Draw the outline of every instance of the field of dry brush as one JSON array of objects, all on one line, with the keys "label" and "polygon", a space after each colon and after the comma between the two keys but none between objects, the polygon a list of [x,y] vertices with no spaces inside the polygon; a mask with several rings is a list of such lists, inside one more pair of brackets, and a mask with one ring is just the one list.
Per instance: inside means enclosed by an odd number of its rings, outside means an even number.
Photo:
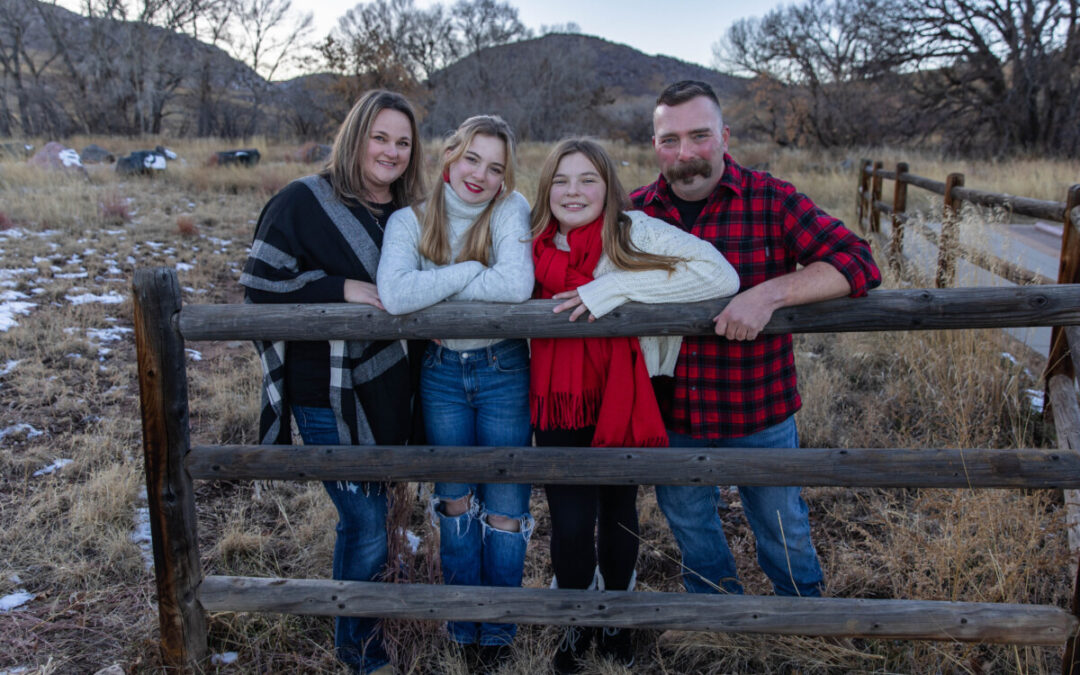
[{"label": "field of dry brush", "polygon": [[[158,671],[157,620],[146,523],[130,288],[134,268],[166,265],[177,269],[186,304],[236,302],[242,297],[237,281],[261,206],[276,190],[314,167],[282,161],[289,148],[255,138],[265,160],[255,170],[204,166],[205,157],[224,146],[196,140],[172,146],[180,156],[160,177],[121,179],[108,167],[91,167],[87,175],[47,173],[15,160],[0,160],[0,597],[17,606],[0,613],[0,673],[90,673],[117,663],[126,673]],[[831,596],[1068,604],[1072,584],[1060,491],[809,488],[805,493]],[[803,445],[813,447],[1047,447],[1055,442],[1039,415],[1040,364],[997,331],[798,335],[796,348],[804,406],[798,417]],[[1043,673],[1060,668],[1060,649],[941,643],[643,632],[636,673],[841,672]],[[199,522],[204,571],[214,574],[328,577],[335,511],[318,484],[229,482],[198,485]],[[341,672],[333,656],[330,619],[225,612],[209,617],[213,672]],[[255,442],[259,399],[257,361],[250,343],[188,344],[192,442],[214,444]],[[886,163],[905,159],[915,173],[941,179],[949,171],[965,171],[968,186],[1057,200],[1080,178],[1080,163],[1031,160],[975,164],[878,149]],[[845,221],[853,220],[854,160],[868,152],[799,153],[748,145],[732,151],[745,165],[767,165]],[[643,546],[637,575],[641,589],[679,591],[677,550],[649,489],[640,492]],[[391,628],[400,672],[464,674],[438,624],[396,622]],[[424,517],[424,485],[400,489],[401,520],[421,541],[408,573],[416,580],[436,580],[436,534]],[[725,521],[748,593],[772,592],[754,561],[754,543],[735,492],[728,488]],[[555,644],[555,627],[523,626],[508,673],[544,673]],[[545,588],[549,582],[546,505],[538,489],[533,502],[538,525],[530,545],[524,585]],[[655,171],[649,147],[612,146],[627,187],[651,181]],[[546,146],[525,146],[519,156],[519,188],[531,201]],[[73,148],[94,141],[116,152],[156,145],[157,140],[70,139]],[[609,664],[594,663],[597,672],[622,672]],[[888,277],[887,287],[908,282]]]}]

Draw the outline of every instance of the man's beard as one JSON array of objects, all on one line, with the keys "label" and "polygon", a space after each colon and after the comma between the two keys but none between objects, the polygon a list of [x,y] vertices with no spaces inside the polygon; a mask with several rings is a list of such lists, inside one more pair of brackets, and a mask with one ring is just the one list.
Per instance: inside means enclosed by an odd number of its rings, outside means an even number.
[{"label": "man's beard", "polygon": [[695,176],[699,175],[707,179],[711,177],[712,171],[712,166],[705,160],[700,158],[696,158],[685,162],[677,163],[666,170],[662,172],[669,183],[680,182],[687,182]]}]

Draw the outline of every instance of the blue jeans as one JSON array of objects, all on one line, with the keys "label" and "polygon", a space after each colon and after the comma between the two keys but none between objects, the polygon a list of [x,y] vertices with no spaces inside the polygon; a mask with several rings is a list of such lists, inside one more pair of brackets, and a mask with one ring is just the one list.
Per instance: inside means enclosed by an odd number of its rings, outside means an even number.
[{"label": "blue jeans", "polygon": [[[338,511],[332,573],[334,580],[373,581],[379,579],[387,559],[386,519],[387,515],[387,486],[382,483],[356,483],[344,481],[324,481],[324,486]],[[389,660],[384,648],[377,619],[366,617],[335,617],[335,649],[340,660],[361,673],[368,673],[386,664]],[[330,445],[340,443],[333,411],[329,408],[291,406],[304,445]]]},{"label": "blue jeans", "polygon": [[[756,538],[758,563],[772,582],[777,595],[816,597],[821,595],[823,576],[816,551],[811,541],[807,505],[801,496],[799,487],[766,487],[738,486],[743,510]],[[719,488],[715,486],[656,485],[657,502],[666,517],[682,553],[683,579],[687,592],[742,593],[733,556],[728,545],[717,510],[720,499]],[[671,447],[713,447],[798,448],[798,436],[794,416],[782,422],[750,435],[736,438],[700,439],[668,431]]]},{"label": "blue jeans", "polygon": [[[529,355],[525,340],[505,340],[485,348],[458,352],[432,343],[425,356],[420,383],[421,398],[428,441],[436,445],[459,446],[529,446],[531,435],[528,398],[529,378]],[[529,512],[530,486],[526,484],[488,484],[436,483],[433,510],[440,525],[440,556],[445,584],[520,587],[526,550],[534,524]],[[512,643],[517,625],[498,623],[449,622],[451,637],[460,644],[502,645]],[[447,516],[440,503],[458,499],[472,494],[468,510],[457,516]],[[487,515],[502,516],[519,521],[519,531],[511,532],[490,526]]]}]

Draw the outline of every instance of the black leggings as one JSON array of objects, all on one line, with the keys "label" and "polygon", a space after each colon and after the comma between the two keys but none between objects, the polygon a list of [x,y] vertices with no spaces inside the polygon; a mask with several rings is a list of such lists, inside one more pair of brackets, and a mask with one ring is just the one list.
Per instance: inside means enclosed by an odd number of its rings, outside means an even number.
[{"label": "black leggings", "polygon": [[[607,590],[627,590],[632,577],[638,552],[638,520],[636,507],[637,485],[566,485],[544,485],[551,519],[551,559],[559,588],[586,589],[592,583],[597,562]],[[595,427],[571,430],[535,430],[536,446],[573,447],[590,447]]]}]

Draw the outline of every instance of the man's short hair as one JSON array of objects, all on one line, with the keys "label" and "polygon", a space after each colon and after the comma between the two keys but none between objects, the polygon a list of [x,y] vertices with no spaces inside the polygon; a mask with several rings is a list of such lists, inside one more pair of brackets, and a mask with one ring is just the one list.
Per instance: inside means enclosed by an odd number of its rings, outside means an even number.
[{"label": "man's short hair", "polygon": [[704,96],[710,100],[721,110],[721,105],[713,88],[705,82],[693,80],[681,80],[666,87],[657,98],[656,105],[675,106],[684,103],[700,96]]}]

